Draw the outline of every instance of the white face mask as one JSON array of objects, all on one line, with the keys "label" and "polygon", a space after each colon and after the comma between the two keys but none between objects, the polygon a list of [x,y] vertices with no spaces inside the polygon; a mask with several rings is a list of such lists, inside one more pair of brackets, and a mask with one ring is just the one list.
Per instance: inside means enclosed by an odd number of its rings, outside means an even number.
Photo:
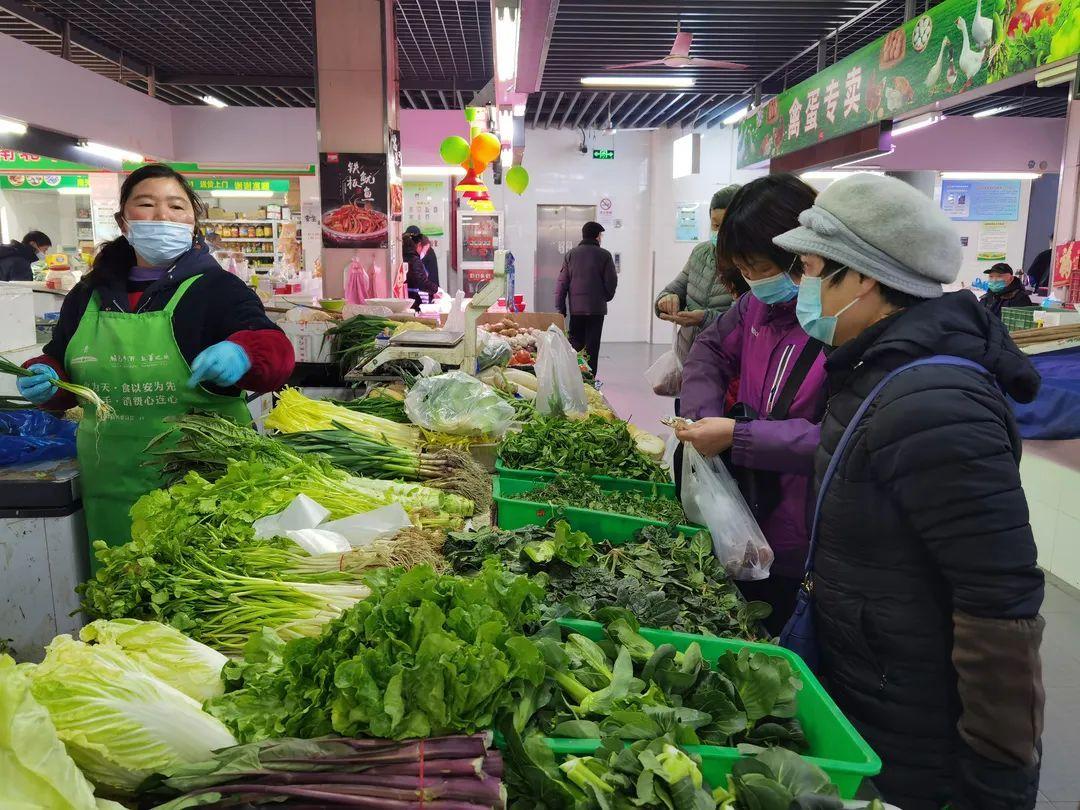
[{"label": "white face mask", "polygon": [[39,250],[36,252],[36,256],[39,261],[46,261],[46,252]]}]

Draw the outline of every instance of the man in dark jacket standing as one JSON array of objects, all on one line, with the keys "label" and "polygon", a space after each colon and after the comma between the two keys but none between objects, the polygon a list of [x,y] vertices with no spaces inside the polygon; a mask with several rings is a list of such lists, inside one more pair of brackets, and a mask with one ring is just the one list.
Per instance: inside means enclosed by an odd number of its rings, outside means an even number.
[{"label": "man in dark jacket standing", "polygon": [[588,222],[582,227],[582,242],[566,254],[556,289],[556,310],[565,316],[569,312],[568,338],[576,350],[586,352],[592,373],[596,376],[604,319],[607,312],[607,304],[615,295],[618,280],[613,258],[610,252],[601,247],[602,235],[605,229],[597,222]]},{"label": "man in dark jacket standing", "polygon": [[1002,309],[1006,307],[1029,307],[1034,306],[1020,278],[1015,275],[1011,266],[1003,262],[994,265],[985,272],[988,278],[988,292],[978,300],[992,313],[1000,317]]},{"label": "man in dark jacket standing", "polygon": [[[929,198],[895,178],[858,174],[832,184],[800,218],[801,226],[774,239],[780,247],[802,255],[804,267],[797,304],[798,318],[808,333],[835,347],[826,361],[830,395],[815,464],[819,508],[812,585],[821,674],[831,695],[883,760],[883,771],[874,780],[888,802],[908,810],[1031,810],[1037,798],[1044,697],[1039,651],[1044,623],[1039,614],[1044,588],[1018,468],[1021,448],[1016,422],[1002,391],[1022,403],[1034,399],[1041,379],[999,322],[966,291],[943,294],[941,285],[955,280],[961,261],[959,241],[950,222]],[[856,426],[823,493],[822,481],[840,441],[861,403],[891,370],[933,354],[960,357],[983,366],[927,365],[904,371],[884,385]]]},{"label": "man in dark jacket standing", "polygon": [[30,281],[33,277],[31,266],[33,262],[44,259],[45,254],[52,244],[48,236],[40,231],[31,231],[23,237],[22,242],[13,242],[7,245],[0,246],[0,281]]}]

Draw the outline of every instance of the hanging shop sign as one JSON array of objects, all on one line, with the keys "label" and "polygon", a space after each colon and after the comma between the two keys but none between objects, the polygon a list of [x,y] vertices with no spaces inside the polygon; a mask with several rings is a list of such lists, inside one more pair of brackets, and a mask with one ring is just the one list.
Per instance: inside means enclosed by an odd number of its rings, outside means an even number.
[{"label": "hanging shop sign", "polygon": [[289,179],[253,178],[207,177],[190,177],[189,181],[196,192],[208,192],[216,190],[243,191],[266,191],[283,194],[289,191]]},{"label": "hanging shop sign", "polygon": [[923,14],[763,104],[740,124],[738,135],[738,165],[742,167],[780,156],[906,113],[936,102],[1080,54],[1080,0],[945,0]]},{"label": "hanging shop sign", "polygon": [[47,174],[69,172],[91,172],[102,171],[99,167],[45,157],[31,153],[7,149],[0,149],[0,171],[23,171],[38,174]]},{"label": "hanging shop sign", "polygon": [[69,188],[84,188],[89,194],[89,179],[87,175],[33,174],[10,173],[0,175],[0,189],[46,189]]},{"label": "hanging shop sign", "polygon": [[324,247],[337,248],[359,247],[372,248],[388,248],[388,163],[386,154],[320,153],[321,221]]},{"label": "hanging shop sign", "polygon": [[445,181],[405,181],[404,185],[405,215],[408,224],[417,226],[423,235],[430,237],[443,236],[445,226],[445,204],[448,197],[447,187]]},{"label": "hanging shop sign", "polygon": [[941,200],[941,208],[952,220],[965,221],[1015,221],[1019,219],[1022,185],[1020,180],[976,181],[947,179],[942,181]]}]

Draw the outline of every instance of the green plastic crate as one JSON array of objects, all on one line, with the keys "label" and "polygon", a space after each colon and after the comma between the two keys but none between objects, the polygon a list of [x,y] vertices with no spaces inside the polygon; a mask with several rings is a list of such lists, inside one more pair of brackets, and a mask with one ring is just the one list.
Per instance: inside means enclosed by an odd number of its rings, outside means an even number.
[{"label": "green plastic crate", "polygon": [[[565,519],[572,529],[585,532],[595,540],[607,540],[614,544],[620,544],[632,540],[636,532],[646,526],[667,526],[663,522],[642,518],[570,507],[566,507],[507,497],[532,490],[542,485],[543,481],[516,479],[496,476],[493,483],[493,496],[497,510],[496,524],[500,529],[510,530],[532,525],[543,525],[554,518]],[[675,528],[683,534],[690,536],[706,530],[701,526],[681,525]],[[664,496],[658,489],[657,495]]]},{"label": "green plastic crate", "polygon": [[[670,643],[683,652],[693,641],[698,643],[706,660],[714,661],[724,653],[738,650],[744,647],[787,659],[799,675],[803,684],[797,699],[797,715],[809,744],[809,750],[805,757],[826,772],[844,799],[854,798],[864,778],[876,776],[881,771],[881,761],[840,710],[821,684],[798,655],[784,648],[769,644],[649,629],[642,629],[640,634],[656,645]],[[688,750],[702,757],[702,775],[714,786],[726,786],[726,778],[739,755],[738,749],[718,746],[687,746]],[[546,738],[555,755],[588,755],[600,746],[600,740]],[[576,620],[558,620],[562,626],[596,641],[604,638],[602,626],[596,622]]]},{"label": "green plastic crate", "polygon": [[[591,480],[601,485],[603,489],[611,491],[639,491],[648,494],[655,494],[672,499],[676,498],[675,484],[668,482],[651,482],[642,480],[619,478],[601,475],[586,476]],[[531,481],[549,481],[555,479],[560,474],[552,472],[537,470],[524,470],[509,468],[504,466],[500,457],[495,463],[495,471],[500,477]]]},{"label": "green plastic crate", "polygon": [[1039,307],[1031,306],[1033,307],[1003,307],[1001,311],[1001,316],[1003,324],[1010,333],[1013,332],[1034,328],[1034,313]]}]

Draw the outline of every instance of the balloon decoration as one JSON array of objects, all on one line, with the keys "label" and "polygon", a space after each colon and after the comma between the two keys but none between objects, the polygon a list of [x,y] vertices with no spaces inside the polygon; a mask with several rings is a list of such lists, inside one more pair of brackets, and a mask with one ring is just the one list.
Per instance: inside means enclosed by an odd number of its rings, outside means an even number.
[{"label": "balloon decoration", "polygon": [[445,139],[440,146],[440,154],[444,161],[448,164],[462,163],[468,159],[470,155],[470,143],[460,136],[452,136]]},{"label": "balloon decoration", "polygon": [[527,189],[530,180],[529,173],[523,166],[518,165],[510,168],[505,175],[505,181],[509,189],[520,196]]},{"label": "balloon decoration", "polygon": [[[498,137],[490,132],[481,131],[477,118],[477,111],[472,108],[466,108],[466,119],[470,124],[470,140],[457,136],[450,136],[443,140],[440,146],[440,155],[447,165],[460,165],[467,174],[455,185],[455,191],[463,194],[464,201],[475,211],[494,211],[495,207],[481,178],[490,165],[498,159],[502,152],[502,145]],[[519,195],[525,191],[529,184],[529,173],[521,166],[511,166],[505,172],[505,183],[510,190]]]}]

